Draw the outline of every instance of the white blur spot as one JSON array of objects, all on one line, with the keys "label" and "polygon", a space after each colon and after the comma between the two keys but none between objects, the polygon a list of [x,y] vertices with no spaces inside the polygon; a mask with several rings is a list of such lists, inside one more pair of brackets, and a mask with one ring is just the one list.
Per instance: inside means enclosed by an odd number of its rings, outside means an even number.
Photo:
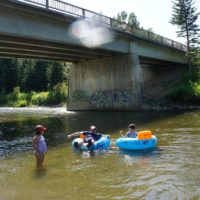
[{"label": "white blur spot", "polygon": [[112,32],[106,28],[96,24],[95,23],[84,20],[80,20],[73,23],[70,28],[71,33],[74,38],[79,39],[81,43],[85,46],[90,48],[97,47],[101,46],[112,41],[114,38],[114,36]]}]

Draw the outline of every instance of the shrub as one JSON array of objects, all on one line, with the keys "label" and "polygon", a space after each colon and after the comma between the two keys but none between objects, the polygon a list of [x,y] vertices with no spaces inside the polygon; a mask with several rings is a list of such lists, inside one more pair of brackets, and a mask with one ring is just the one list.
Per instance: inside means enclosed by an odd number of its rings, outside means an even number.
[{"label": "shrub", "polygon": [[13,88],[13,99],[17,100],[18,99],[20,98],[20,88],[21,87],[17,86]]},{"label": "shrub", "polygon": [[12,106],[17,107],[25,107],[29,105],[29,103],[25,100],[19,100],[13,103],[15,104]]},{"label": "shrub", "polygon": [[67,85],[64,83],[58,83],[53,89],[52,91],[45,92],[41,92],[37,93],[32,91],[29,93],[24,93],[20,92],[20,87],[16,87],[13,89],[13,93],[7,94],[2,94],[1,92],[0,99],[0,105],[5,105],[13,107],[22,107],[34,105],[44,105],[42,106],[49,105],[56,105],[64,103],[66,103],[67,93]]},{"label": "shrub", "polygon": [[198,102],[200,98],[200,83],[198,82],[193,82],[190,80],[188,81],[184,81],[186,82],[179,83],[169,92],[168,96],[167,96],[170,101],[177,103],[198,103]]},{"label": "shrub", "polygon": [[55,87],[54,85],[53,91],[49,91],[48,98],[48,104],[51,105],[55,105],[55,104],[57,105],[62,103],[66,103],[67,95],[67,85],[64,83],[58,83]]},{"label": "shrub", "polygon": [[48,92],[41,92],[39,93],[33,93],[31,99],[31,103],[34,105],[47,105],[48,100],[47,102],[48,96]]}]

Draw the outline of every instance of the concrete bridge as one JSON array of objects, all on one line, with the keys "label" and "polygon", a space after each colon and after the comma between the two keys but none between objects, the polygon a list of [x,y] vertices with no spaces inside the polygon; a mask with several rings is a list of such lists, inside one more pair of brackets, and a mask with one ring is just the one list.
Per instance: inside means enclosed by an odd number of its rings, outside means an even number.
[{"label": "concrete bridge", "polygon": [[14,57],[31,58],[73,62],[72,66],[70,70],[70,84],[68,106],[68,110],[103,110],[136,109],[142,106],[144,99],[156,99],[164,96],[169,84],[171,84],[180,77],[187,63],[185,59],[186,46],[151,32],[136,28],[103,15],[57,0],[0,0],[0,57]]}]

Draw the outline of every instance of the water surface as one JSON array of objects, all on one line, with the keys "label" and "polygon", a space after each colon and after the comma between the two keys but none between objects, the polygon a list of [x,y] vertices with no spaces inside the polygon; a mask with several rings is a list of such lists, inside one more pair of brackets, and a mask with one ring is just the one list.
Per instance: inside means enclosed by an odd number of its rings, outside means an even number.
[{"label": "water surface", "polygon": [[[200,111],[186,112],[83,112],[66,112],[65,108],[34,108],[22,109],[0,108],[0,200],[36,200],[40,199],[57,200],[74,199],[72,200],[85,199],[89,200],[98,199],[162,199],[181,199],[200,199],[200,192],[199,188],[200,178]],[[139,152],[121,151],[114,149],[102,152],[98,152],[93,154],[86,153],[76,153],[71,150],[71,141],[67,141],[66,137],[69,133],[80,130],[85,130],[92,124],[96,125],[99,130],[106,134],[110,134],[112,139],[118,139],[120,130],[126,131],[126,127],[130,122],[135,122],[138,130],[151,129],[158,139],[158,148],[149,152]],[[35,124],[43,124],[48,127],[48,131],[45,136],[49,149],[46,156],[44,169],[40,170],[35,170],[35,159],[32,153],[31,139],[33,134]]]}]

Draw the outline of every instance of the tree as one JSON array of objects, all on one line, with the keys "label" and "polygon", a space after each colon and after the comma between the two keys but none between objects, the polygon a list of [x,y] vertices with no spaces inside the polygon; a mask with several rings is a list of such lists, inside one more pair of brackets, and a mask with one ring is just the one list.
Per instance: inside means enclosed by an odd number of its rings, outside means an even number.
[{"label": "tree", "polygon": [[200,30],[197,24],[196,25],[196,20],[197,20],[200,13],[195,12],[198,10],[194,7],[194,0],[174,0],[173,3],[173,11],[172,18],[170,22],[172,24],[177,26],[178,27],[177,34],[178,37],[182,37],[186,38],[187,46],[187,55],[189,58],[190,60],[190,56],[191,50],[199,44],[199,32]]},{"label": "tree", "polygon": [[35,82],[33,89],[35,91],[39,91],[39,92],[43,91],[47,91],[48,87],[48,85],[47,72],[46,74],[47,69],[51,64],[51,62],[43,61],[37,60],[39,61],[36,61],[34,73],[35,77],[34,83]]},{"label": "tree", "polygon": [[139,28],[140,26],[140,24],[138,20],[136,14],[135,16],[134,12],[129,13],[129,15],[126,11],[122,11],[118,13],[116,17],[113,17],[116,19],[121,22],[126,23],[127,23],[132,26]]},{"label": "tree", "polygon": [[52,66],[48,69],[48,75],[49,85],[49,89],[51,89],[57,84],[60,82],[60,83],[63,82],[64,76],[63,72],[64,70],[64,63],[58,62],[54,62]]},{"label": "tree", "polygon": [[129,13],[128,18],[128,24],[130,24],[131,25],[139,28],[140,26],[140,24],[135,14],[132,12],[133,13]]},{"label": "tree", "polygon": [[64,82],[67,83],[69,78],[69,73],[70,63],[66,63],[49,61],[43,61],[28,59],[8,59],[4,58],[0,60],[0,93],[7,93],[12,92],[14,87],[19,86],[21,91],[24,92],[34,91],[38,92],[42,91],[46,91],[53,88],[56,84]]},{"label": "tree", "polygon": [[116,18],[118,21],[126,23],[127,17],[128,15],[126,11],[122,11],[118,13]]},{"label": "tree", "polygon": [[0,82],[1,92],[3,92],[7,93],[12,92],[13,88],[17,85],[19,80],[18,77],[18,73],[19,67],[17,59],[3,59],[1,62],[1,69]]},{"label": "tree", "polygon": [[28,59],[23,59],[20,67],[20,87],[22,90],[23,91],[27,91],[25,92],[33,90],[35,82],[35,78],[34,74],[35,62],[37,61]]}]

